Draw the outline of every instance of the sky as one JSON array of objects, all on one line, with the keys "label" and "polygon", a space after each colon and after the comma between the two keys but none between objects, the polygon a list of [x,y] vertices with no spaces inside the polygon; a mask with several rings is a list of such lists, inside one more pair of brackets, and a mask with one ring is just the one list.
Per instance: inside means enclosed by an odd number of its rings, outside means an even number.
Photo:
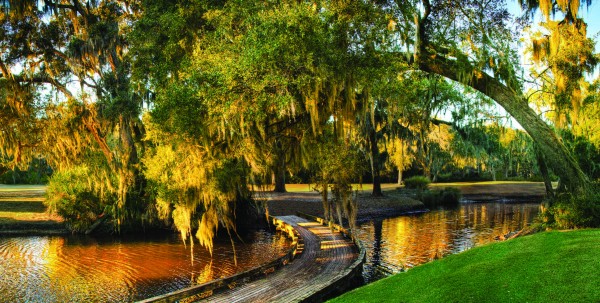
[{"label": "sky", "polygon": [[[584,19],[588,26],[587,31],[588,37],[593,38],[597,43],[595,52],[600,53],[600,0],[596,0],[587,8],[584,6],[579,9],[579,16]],[[521,16],[523,12],[518,4],[518,0],[507,0],[508,11],[514,16]],[[589,75],[586,77],[589,82],[600,77],[600,67],[597,67],[593,75]],[[510,127],[522,129],[518,122],[511,118],[508,121]],[[505,111],[498,106],[495,106],[496,114],[501,115],[507,115]],[[540,12],[538,10],[535,23],[542,21]]]},{"label": "sky", "polygon": [[[594,1],[590,6],[586,8],[585,5],[579,9],[579,13],[580,17],[582,17],[588,25],[588,36],[592,37],[600,33],[600,1]],[[518,0],[508,0],[507,3],[509,12],[514,15],[518,15],[523,14],[518,4]]]},{"label": "sky", "polygon": [[[596,49],[596,53],[600,53],[600,1],[596,0],[587,8],[584,4],[579,10],[579,17],[583,18],[587,25],[587,31],[588,37],[592,38],[597,42]],[[508,12],[515,16],[519,16],[523,14],[523,12],[520,7],[517,0],[507,0]],[[597,68],[593,75],[590,75],[587,77],[590,81],[599,77],[600,75],[600,68]],[[536,17],[536,23],[541,21],[541,15],[538,10]],[[581,3],[586,2],[584,1],[580,1]]]},{"label": "sky", "polygon": [[[596,53],[600,52],[600,1],[594,1],[591,6],[587,9],[582,9],[581,15],[588,25],[587,33],[588,31],[588,37],[594,38],[597,42],[596,49],[595,48]],[[593,79],[600,77],[600,68],[597,68],[594,74]]]}]

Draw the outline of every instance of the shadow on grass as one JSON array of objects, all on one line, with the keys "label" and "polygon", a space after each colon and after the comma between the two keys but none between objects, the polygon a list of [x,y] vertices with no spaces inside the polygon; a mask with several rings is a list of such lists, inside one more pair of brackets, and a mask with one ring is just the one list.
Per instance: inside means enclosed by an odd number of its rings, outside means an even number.
[{"label": "shadow on grass", "polygon": [[0,235],[9,235],[13,234],[18,235],[30,235],[61,234],[66,233],[65,225],[63,223],[51,220],[37,221],[22,220],[18,220],[13,218],[4,217],[0,217]]},{"label": "shadow on grass", "polygon": [[46,210],[46,206],[41,202],[32,202],[26,201],[28,202],[18,201],[0,201],[0,212],[4,212],[27,213],[44,213]]}]

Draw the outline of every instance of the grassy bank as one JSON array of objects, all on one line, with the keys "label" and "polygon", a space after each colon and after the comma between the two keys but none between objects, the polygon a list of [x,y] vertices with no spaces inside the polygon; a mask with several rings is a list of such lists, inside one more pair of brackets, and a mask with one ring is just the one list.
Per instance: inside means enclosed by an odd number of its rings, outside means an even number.
[{"label": "grassy bank", "polygon": [[43,204],[44,198],[45,186],[29,185],[0,185],[0,234],[34,234],[59,233],[64,232],[64,226],[60,217],[49,213],[46,206]]},{"label": "grassy bank", "polygon": [[355,290],[333,300],[330,302],[600,302],[600,229],[562,232],[546,232],[480,247],[414,268],[406,272],[379,281]]},{"label": "grassy bank", "polygon": [[[545,188],[543,182],[511,181],[481,181],[477,182],[462,182],[440,183],[431,183],[429,186],[434,189],[449,187],[456,187],[464,194],[470,195],[475,194],[513,195],[545,195]],[[286,184],[286,188],[288,192],[315,192],[310,184]],[[353,190],[356,190],[367,193],[371,192],[372,188],[372,184],[367,183],[363,184],[352,184]],[[400,187],[395,183],[385,183],[381,185],[384,191],[393,191]],[[267,186],[266,190],[272,190],[272,186]]]}]

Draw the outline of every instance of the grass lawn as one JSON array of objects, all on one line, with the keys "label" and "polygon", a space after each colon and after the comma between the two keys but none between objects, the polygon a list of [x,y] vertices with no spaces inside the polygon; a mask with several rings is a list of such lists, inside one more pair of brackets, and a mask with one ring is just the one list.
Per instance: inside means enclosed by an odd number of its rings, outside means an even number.
[{"label": "grass lawn", "polygon": [[413,268],[405,273],[401,273],[362,287],[339,297],[329,302],[600,302],[600,230],[595,229],[560,232],[556,231],[540,233],[504,242],[496,243],[476,248]]},{"label": "grass lawn", "polygon": [[[315,184],[286,184],[286,190],[289,192],[315,192],[313,188]],[[368,191],[372,190],[372,184],[352,184],[353,190],[357,190]],[[384,189],[396,189],[398,185],[394,184],[383,184],[382,187]],[[273,186],[267,186],[267,190],[272,190]]]},{"label": "grass lawn", "polygon": [[62,229],[62,218],[47,211],[47,207],[43,204],[44,198],[45,186],[35,185],[0,185],[0,233],[4,231],[19,230]]},{"label": "grass lawn", "polygon": [[[480,181],[476,182],[463,182],[441,183],[431,183],[430,188],[457,187],[466,194],[485,192],[485,193],[496,192],[500,194],[514,194],[515,192],[524,193],[530,193],[532,192],[542,194],[545,192],[544,184],[540,182],[514,181]],[[286,190],[289,192],[314,192],[313,188],[314,184],[286,184]],[[372,184],[368,183],[361,184],[352,184],[353,190],[357,190],[365,192],[370,192],[372,189]],[[383,183],[381,186],[384,191],[394,190],[400,187],[395,183]],[[272,190],[272,186],[267,186],[266,190]]]},{"label": "grass lawn", "polygon": [[38,191],[43,193],[46,189],[47,185],[12,185],[0,184],[0,193],[19,192],[25,192]]}]

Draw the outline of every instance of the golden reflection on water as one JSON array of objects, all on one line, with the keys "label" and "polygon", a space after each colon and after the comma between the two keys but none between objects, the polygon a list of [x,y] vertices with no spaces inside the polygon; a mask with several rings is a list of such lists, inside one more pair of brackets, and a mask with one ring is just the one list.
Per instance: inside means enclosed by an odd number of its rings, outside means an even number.
[{"label": "golden reflection on water", "polygon": [[64,237],[32,237],[0,238],[0,302],[123,302],[137,300],[165,293],[195,284],[200,284],[214,279],[231,275],[267,262],[285,253],[290,244],[282,236],[265,233],[258,233],[243,243],[236,243],[238,262],[237,267],[233,261],[233,253],[228,240],[216,242],[212,259],[208,252],[198,245],[191,250],[183,245],[177,237],[143,240],[97,240],[92,238]]},{"label": "golden reflection on water", "polygon": [[367,248],[368,261],[366,267],[366,279],[370,280],[375,278],[377,268],[385,271],[396,272],[451,254],[460,252],[473,247],[496,241],[495,238],[521,229],[530,224],[539,212],[539,204],[469,203],[452,210],[435,210],[427,213],[372,221],[361,225],[358,235]]}]

